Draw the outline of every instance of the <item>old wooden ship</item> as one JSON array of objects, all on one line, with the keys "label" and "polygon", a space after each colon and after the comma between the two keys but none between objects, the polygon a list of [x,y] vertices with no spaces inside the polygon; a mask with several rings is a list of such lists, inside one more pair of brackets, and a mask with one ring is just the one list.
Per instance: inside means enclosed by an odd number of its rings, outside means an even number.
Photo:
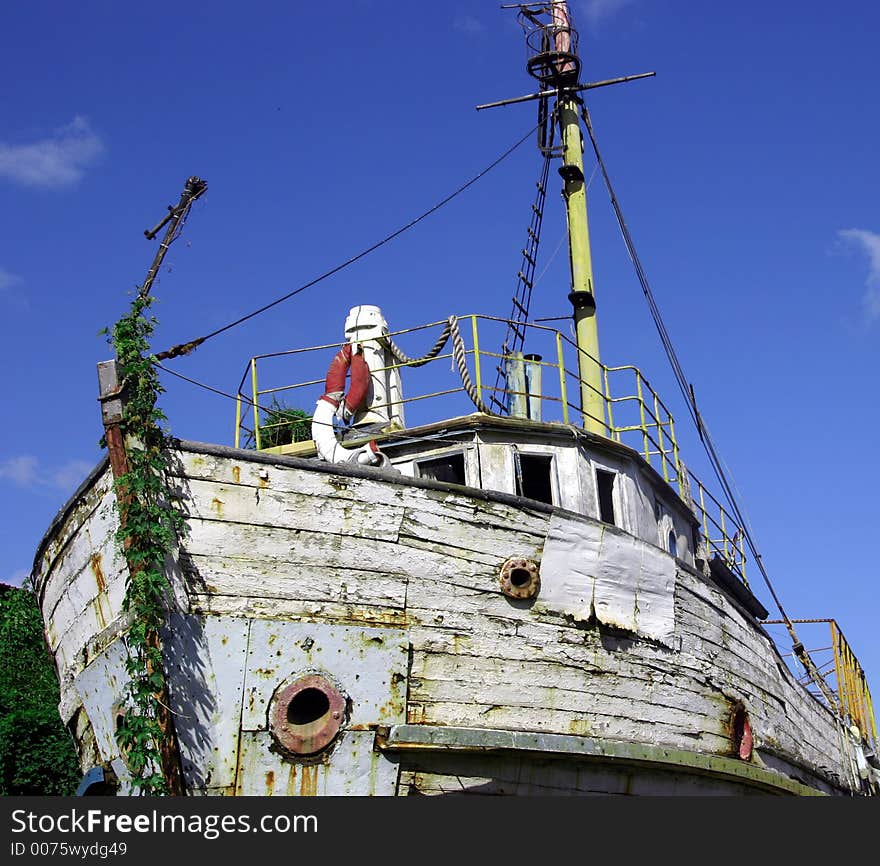
[{"label": "old wooden ship", "polygon": [[[541,148],[546,161],[510,319],[470,314],[423,326],[399,328],[400,312],[364,305],[349,311],[342,342],[250,359],[239,389],[234,447],[179,441],[172,482],[184,497],[188,528],[166,568],[173,589],[162,638],[180,792],[192,795],[621,794],[877,794],[876,732],[865,675],[833,621],[834,667],[820,672],[785,618],[801,668],[789,668],[767,631],[770,614],[746,579],[749,535],[732,509],[691,474],[680,454],[673,418],[640,370],[601,364],[586,212],[582,92],[576,35],[563,2],[520,5],[530,51],[528,69],[540,86],[529,98],[539,105]],[[122,608],[128,567],[114,539],[119,517],[109,460],[96,467],[53,521],[37,552],[33,575],[61,685],[60,714],[77,741],[84,776],[81,792],[132,792],[130,769],[115,734],[126,712],[124,689],[130,619]],[[569,230],[573,334],[528,319],[528,304],[550,163],[558,160]],[[259,409],[280,394],[318,402],[306,436],[277,445],[278,420]],[[409,359],[401,349],[432,344],[428,355]],[[102,391],[114,396],[111,364]],[[105,398],[105,419],[119,408]]]}]

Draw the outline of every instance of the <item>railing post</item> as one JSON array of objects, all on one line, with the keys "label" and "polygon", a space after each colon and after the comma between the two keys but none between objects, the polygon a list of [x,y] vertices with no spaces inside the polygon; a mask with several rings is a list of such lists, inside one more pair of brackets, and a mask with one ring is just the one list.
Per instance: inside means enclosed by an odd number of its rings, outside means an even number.
[{"label": "railing post", "polygon": [[670,437],[672,441],[673,448],[674,464],[675,473],[680,485],[681,471],[680,453],[674,430],[674,421],[671,415],[667,411],[667,416],[669,421],[670,431]]},{"label": "railing post", "polygon": [[660,452],[660,457],[663,477],[665,481],[669,482],[669,477],[666,454],[659,411],[659,403],[657,395],[652,390],[654,407],[654,418],[658,433],[658,448]]},{"label": "railing post", "polygon": [[475,382],[477,397],[482,403],[482,394],[481,371],[477,322],[476,314],[471,316],[474,348]]},{"label": "railing post", "polygon": [[258,451],[261,447],[259,418],[258,399],[257,373],[256,368],[256,359],[252,357],[251,362],[252,396],[253,404],[254,428],[255,446]]},{"label": "railing post", "polygon": [[[566,376],[564,362],[563,345],[561,332],[556,331],[557,352],[560,381],[560,393],[562,404],[563,422],[568,425],[569,421]],[[607,383],[606,385],[606,394],[607,392]]]},{"label": "railing post", "polygon": [[728,537],[726,529],[725,513],[723,505],[719,504],[721,537],[724,557],[727,562],[730,562],[730,555],[728,547]]},{"label": "railing post", "polygon": [[649,437],[647,431],[641,373],[636,368],[636,378],[638,402],[639,407],[641,428],[643,435],[643,445],[646,462],[650,463],[650,456]]},{"label": "railing post", "polygon": [[236,397],[235,433],[234,434],[234,447],[239,448],[240,446],[241,413],[241,394],[239,393]]},{"label": "railing post", "polygon": [[701,514],[702,514],[703,532],[704,539],[706,544],[707,554],[711,555],[711,542],[708,527],[707,512],[705,507],[704,488],[701,482],[695,477],[699,490]]},{"label": "railing post", "polygon": [[608,425],[608,431],[609,437],[619,442],[621,439],[620,434],[615,435],[615,430],[613,420],[611,394],[610,389],[609,372],[607,366],[602,365],[604,388],[604,402],[607,409]]}]

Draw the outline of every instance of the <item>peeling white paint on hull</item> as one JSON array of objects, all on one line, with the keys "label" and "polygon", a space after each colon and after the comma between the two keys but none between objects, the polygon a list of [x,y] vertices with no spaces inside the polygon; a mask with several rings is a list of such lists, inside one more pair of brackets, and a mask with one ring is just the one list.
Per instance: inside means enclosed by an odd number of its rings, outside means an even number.
[{"label": "peeling white paint on hull", "polygon": [[[533,794],[808,793],[848,794],[862,791],[857,743],[830,712],[796,683],[759,624],[735,601],[695,569],[640,538],[578,514],[523,500],[358,469],[202,446],[182,448],[178,456],[190,530],[169,570],[176,602],[165,637],[170,683],[187,785],[191,794],[380,795],[453,792]],[[116,521],[108,470],[96,474],[55,521],[39,551],[34,574],[62,688],[61,713],[80,743],[82,767],[111,765],[124,784],[127,770],[112,736],[123,683],[125,566],[112,541]],[[283,687],[314,677],[346,701],[327,750],[304,757],[285,750],[271,721]],[[541,568],[541,590],[533,600],[514,600],[501,593],[499,567],[511,556],[532,560]],[[309,738],[332,716],[319,689],[306,690],[315,718],[303,723],[291,702],[285,724]],[[747,759],[739,758],[732,728],[737,707],[747,713],[755,744]]]}]

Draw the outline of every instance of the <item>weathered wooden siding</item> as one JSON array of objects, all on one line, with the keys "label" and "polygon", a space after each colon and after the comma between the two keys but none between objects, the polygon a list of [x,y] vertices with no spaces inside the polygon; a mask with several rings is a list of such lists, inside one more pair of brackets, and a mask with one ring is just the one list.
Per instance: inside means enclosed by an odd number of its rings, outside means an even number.
[{"label": "weathered wooden siding", "polygon": [[[237,454],[183,452],[179,454],[179,484],[188,502],[190,533],[183,541],[178,581],[185,592],[184,627],[213,635],[179,646],[178,660],[187,652],[205,661],[172,673],[172,686],[184,704],[190,680],[208,683],[202,729],[219,731],[220,713],[227,722],[219,742],[183,738],[194,788],[204,793],[290,793],[290,766],[268,755],[264,725],[252,719],[246,726],[236,704],[252,661],[232,660],[257,651],[248,635],[227,649],[215,631],[263,620],[318,629],[332,642],[345,628],[374,629],[401,636],[408,650],[406,698],[398,716],[373,715],[350,744],[353,773],[371,776],[375,792],[388,792],[388,765],[366,756],[369,725],[396,723],[573,734],[730,756],[730,717],[735,703],[746,707],[755,736],[755,760],[828,788],[856,786],[837,720],[794,681],[759,625],[703,576],[654,547],[584,517],[382,479],[379,474],[322,472],[293,460],[268,463]],[[104,759],[115,757],[106,714],[92,708],[97,659],[119,630],[124,567],[111,542],[115,522],[106,474],[85,495],[54,532],[37,567],[38,588],[70,715],[81,705],[96,715],[91,736]],[[547,587],[534,601],[514,601],[501,594],[497,572],[508,556],[542,560],[554,539],[592,534],[614,541],[580,563],[576,545],[546,573]],[[507,786],[518,760],[522,793],[547,789],[598,790],[580,768],[542,779],[539,762],[509,758],[461,768],[476,786]],[[452,765],[410,755],[397,790],[442,791],[449,781]],[[615,546],[638,552],[643,567],[620,569]],[[291,660],[272,665],[266,688],[290,675]],[[334,773],[322,775],[327,792],[352,791]],[[613,575],[586,591],[580,573]],[[105,569],[103,590],[91,565],[97,552]],[[341,681],[355,673],[341,665]]]}]

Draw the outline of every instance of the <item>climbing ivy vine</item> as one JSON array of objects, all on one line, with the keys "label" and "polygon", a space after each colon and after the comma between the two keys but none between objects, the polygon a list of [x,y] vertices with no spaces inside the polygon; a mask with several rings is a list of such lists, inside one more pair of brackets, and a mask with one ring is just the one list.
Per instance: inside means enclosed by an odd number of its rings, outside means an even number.
[{"label": "climbing ivy vine", "polygon": [[119,717],[116,736],[139,794],[160,795],[169,793],[163,772],[160,751],[165,733],[160,722],[165,679],[159,631],[163,623],[170,589],[164,570],[165,559],[186,529],[178,499],[168,484],[170,452],[164,426],[166,418],[156,402],[162,390],[148,342],[158,321],[148,313],[153,298],[139,293],[128,312],[112,329],[109,340],[116,350],[118,375],[123,398],[122,434],[126,443],[128,471],[115,480],[121,520],[116,538],[129,564],[124,610],[131,616],[128,641],[126,712]]}]

